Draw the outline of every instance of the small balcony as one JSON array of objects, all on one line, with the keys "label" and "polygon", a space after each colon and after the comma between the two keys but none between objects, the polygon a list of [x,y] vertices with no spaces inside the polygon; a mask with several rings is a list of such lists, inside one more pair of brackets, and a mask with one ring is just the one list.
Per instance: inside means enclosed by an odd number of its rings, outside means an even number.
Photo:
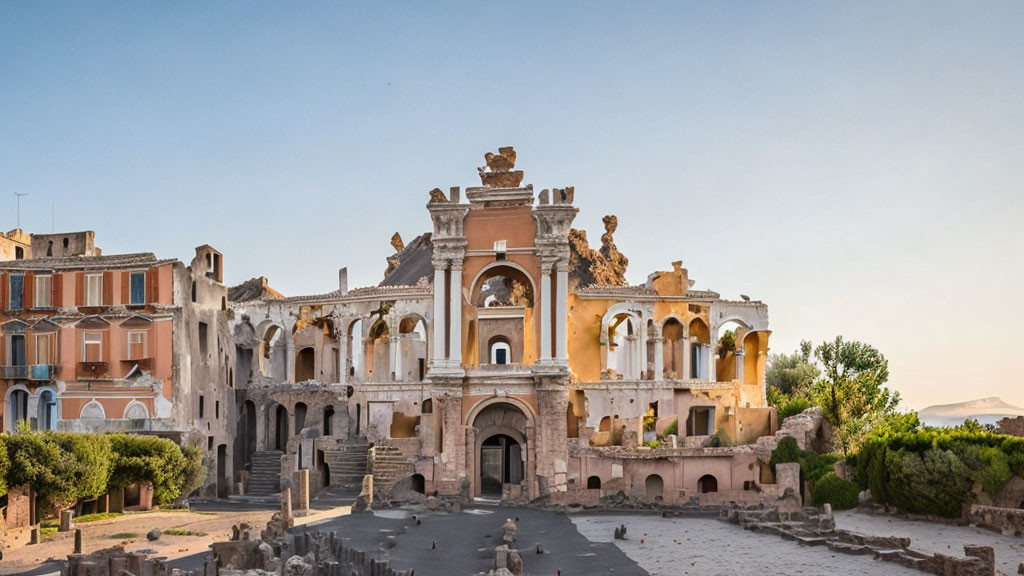
[{"label": "small balcony", "polygon": [[122,368],[129,369],[136,364],[140,370],[149,371],[153,371],[154,362],[153,357],[125,358],[121,359]]},{"label": "small balcony", "polygon": [[29,366],[25,365],[15,365],[13,366],[0,366],[0,378],[7,379],[28,379]]},{"label": "small balcony", "polygon": [[109,372],[109,363],[100,361],[98,362],[78,362],[78,376],[88,378],[100,378],[106,376]]},{"label": "small balcony", "polygon": [[60,365],[44,364],[36,364],[28,367],[29,368],[27,378],[32,381],[52,381],[59,372]]}]

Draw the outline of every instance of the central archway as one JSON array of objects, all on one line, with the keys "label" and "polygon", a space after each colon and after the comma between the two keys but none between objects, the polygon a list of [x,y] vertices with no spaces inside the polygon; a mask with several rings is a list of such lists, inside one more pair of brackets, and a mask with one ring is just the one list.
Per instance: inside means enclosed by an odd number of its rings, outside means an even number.
[{"label": "central archway", "polygon": [[499,399],[495,398],[478,405],[470,414],[468,420],[471,424],[475,438],[472,454],[467,454],[467,461],[473,462],[472,482],[474,495],[501,495],[506,485],[523,486],[523,495],[532,496],[533,462],[529,455],[528,437],[533,420],[528,416],[529,408],[511,399]]}]

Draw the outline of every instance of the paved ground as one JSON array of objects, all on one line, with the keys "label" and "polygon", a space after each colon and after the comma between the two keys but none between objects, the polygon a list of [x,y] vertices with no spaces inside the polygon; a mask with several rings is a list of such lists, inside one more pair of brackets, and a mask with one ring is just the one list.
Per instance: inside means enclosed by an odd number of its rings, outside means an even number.
[{"label": "paved ground", "polygon": [[[799,575],[888,576],[921,576],[920,572],[887,562],[877,561],[869,556],[854,556],[836,553],[824,547],[806,547],[773,535],[752,532],[714,518],[662,518],[658,516],[623,515],[583,515],[571,517],[580,533],[592,542],[613,542],[652,576],[761,576],[765,574]],[[613,540],[614,527],[626,524],[628,540]]]},{"label": "paved ground", "polygon": [[995,552],[997,569],[1007,574],[1017,574],[1018,565],[1024,561],[1024,540],[1018,537],[1006,536],[985,529],[918,521],[912,521],[881,515],[866,514],[850,511],[836,513],[837,527],[858,533],[885,536],[893,535],[911,538],[911,547],[927,552],[963,556],[963,545],[977,545],[992,546]]},{"label": "paved ground", "polygon": [[[647,573],[612,544],[605,542],[590,542],[577,531],[569,517],[563,514],[528,509],[481,506],[452,515],[430,515],[421,517],[421,526],[411,516],[403,518],[401,512],[380,511],[373,514],[360,514],[341,517],[307,528],[311,530],[335,530],[344,537],[351,539],[354,546],[366,550],[381,548],[388,535],[396,535],[399,544],[389,551],[393,566],[400,569],[415,568],[417,576],[467,576],[491,569],[494,555],[494,547],[500,544],[503,524],[507,518],[519,518],[517,540],[523,556],[524,572],[527,576],[556,575],[560,569],[563,576],[590,576],[603,575],[646,576]],[[544,554],[536,554],[536,544],[542,545]]]}]

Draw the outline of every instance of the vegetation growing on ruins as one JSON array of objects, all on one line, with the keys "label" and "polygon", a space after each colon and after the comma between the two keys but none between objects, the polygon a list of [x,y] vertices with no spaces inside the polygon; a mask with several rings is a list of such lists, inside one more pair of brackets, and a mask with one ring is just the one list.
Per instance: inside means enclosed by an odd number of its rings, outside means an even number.
[{"label": "vegetation growing on ruins", "polygon": [[878,503],[893,506],[904,512],[955,517],[960,516],[963,505],[973,503],[989,504],[1014,475],[1024,475],[1024,439],[991,433],[975,423],[956,428],[928,428],[907,432],[886,432],[872,435],[866,440],[858,453],[848,460],[856,469],[856,481],[863,489],[870,489],[872,497]]},{"label": "vegetation growing on ruins", "polygon": [[845,510],[855,508],[859,503],[859,495],[860,489],[857,484],[840,478],[833,472],[829,472],[817,482],[812,492],[812,503],[816,506],[822,506],[826,503],[830,504],[833,510]]},{"label": "vegetation growing on ruins", "polygon": [[144,482],[153,484],[155,503],[166,504],[193,490],[202,484],[206,471],[202,461],[202,452],[197,448],[182,449],[170,439],[124,434],[90,434],[47,432],[20,432],[0,439],[0,484],[5,494],[7,486],[31,486],[44,508],[67,508],[79,500],[99,497],[111,489]]},{"label": "vegetation growing on ruins", "polygon": [[835,448],[846,454],[855,451],[870,431],[886,426],[886,421],[895,416],[900,397],[884,385],[888,379],[888,361],[876,348],[861,342],[844,340],[840,335],[831,342],[824,342],[812,350],[810,342],[802,341],[800,350],[791,355],[773,355],[766,376],[768,402],[778,408],[780,420],[814,406],[822,407],[824,416],[832,426]]},{"label": "vegetation growing on ruins", "polygon": [[[769,464],[773,473],[775,473],[777,464],[799,462],[801,484],[806,482],[810,487],[813,501],[816,507],[828,502],[836,510],[852,508],[858,504],[857,496],[860,490],[856,484],[837,477],[833,472],[835,463],[843,458],[839,454],[818,454],[812,451],[799,449],[796,440],[790,436],[780,440],[778,447],[773,451]],[[849,496],[852,492],[852,504]]]}]

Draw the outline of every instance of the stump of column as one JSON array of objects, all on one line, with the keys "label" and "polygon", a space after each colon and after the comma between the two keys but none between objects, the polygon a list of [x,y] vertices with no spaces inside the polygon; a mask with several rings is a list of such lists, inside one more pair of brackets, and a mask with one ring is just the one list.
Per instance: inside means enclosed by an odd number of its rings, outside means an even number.
[{"label": "stump of column", "polygon": [[295,472],[295,476],[297,487],[297,507],[306,514],[309,510],[309,481],[310,473],[309,469],[301,469]]},{"label": "stump of column", "polygon": [[289,487],[284,487],[281,492],[281,518],[285,525],[289,527],[292,526],[292,508],[291,491]]},{"label": "stump of column", "polygon": [[58,531],[61,532],[66,532],[71,531],[73,526],[74,509],[67,509],[60,512],[60,519]]},{"label": "stump of column", "polygon": [[74,554],[82,554],[82,533],[81,529],[75,529],[74,536]]}]

